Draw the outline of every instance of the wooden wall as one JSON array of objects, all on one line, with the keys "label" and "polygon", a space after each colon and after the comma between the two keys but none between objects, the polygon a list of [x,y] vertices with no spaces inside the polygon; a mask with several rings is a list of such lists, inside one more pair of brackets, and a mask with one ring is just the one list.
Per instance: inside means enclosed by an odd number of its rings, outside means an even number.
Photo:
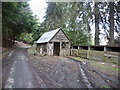
[{"label": "wooden wall", "polygon": [[[37,44],[40,46],[36,46],[39,48],[40,53],[44,51],[45,47],[47,48],[47,55],[49,55],[53,56],[54,42],[60,42],[60,56],[63,56],[70,55],[70,44],[71,46],[70,42],[62,30],[59,30],[57,34],[46,44]],[[62,42],[66,42],[67,44],[66,43],[66,48],[62,48]],[[46,45],[47,45],[47,46],[46,47]]]},{"label": "wooden wall", "polygon": [[60,47],[61,45],[60,50],[60,55],[63,56],[69,56],[70,54],[70,45],[72,44],[68,43],[66,44],[65,48],[62,48],[62,41],[61,43]]},{"label": "wooden wall", "polygon": [[53,56],[53,52],[54,44],[53,42],[48,42],[47,45],[47,51],[48,55]]},{"label": "wooden wall", "polygon": [[[63,56],[70,55],[70,42],[66,36],[63,32],[62,30],[58,30],[60,31],[52,38],[50,42],[53,42],[52,45],[53,43],[52,48],[53,50],[54,46],[54,42],[61,42],[60,43],[60,56]],[[67,43],[66,48],[62,48],[62,42],[68,42],[68,45]],[[51,52],[52,54],[50,55],[53,55],[53,51]]]},{"label": "wooden wall", "polygon": [[62,31],[63,30],[59,30],[59,32],[54,36],[50,42],[70,42]]},{"label": "wooden wall", "polygon": [[36,50],[41,54],[46,54],[47,52],[47,43],[42,43],[44,44],[37,44]]}]

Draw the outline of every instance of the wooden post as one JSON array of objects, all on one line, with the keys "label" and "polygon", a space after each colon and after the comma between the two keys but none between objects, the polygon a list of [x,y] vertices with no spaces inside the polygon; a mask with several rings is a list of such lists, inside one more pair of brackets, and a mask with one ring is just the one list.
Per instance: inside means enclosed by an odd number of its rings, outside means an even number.
[{"label": "wooden post", "polygon": [[88,46],[87,55],[87,59],[89,59],[90,47],[91,46]]},{"label": "wooden post", "polygon": [[69,44],[70,56],[72,55],[72,48],[70,42]]},{"label": "wooden post", "polygon": [[52,43],[51,47],[52,45],[51,50],[51,54],[53,57],[54,53],[54,49],[53,51],[54,47],[54,42],[52,42]]},{"label": "wooden post", "polygon": [[47,46],[47,55],[50,55],[50,44],[49,46],[50,43],[48,41]]},{"label": "wooden post", "polygon": [[104,46],[103,56],[103,60],[101,61],[105,62],[105,53],[107,50],[106,46]]},{"label": "wooden post", "polygon": [[61,51],[62,47],[62,42],[60,42],[60,57],[62,54],[62,49]]},{"label": "wooden post", "polygon": [[79,45],[77,51],[77,56],[79,56]]},{"label": "wooden post", "polygon": [[74,55],[72,53],[73,47],[71,47],[70,52],[71,50],[70,56]]},{"label": "wooden post", "polygon": [[104,51],[107,51],[106,46],[104,46]]}]

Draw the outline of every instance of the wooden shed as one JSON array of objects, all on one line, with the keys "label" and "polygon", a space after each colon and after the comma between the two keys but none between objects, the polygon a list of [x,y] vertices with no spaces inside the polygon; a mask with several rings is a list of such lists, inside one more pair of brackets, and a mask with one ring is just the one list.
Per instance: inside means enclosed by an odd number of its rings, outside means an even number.
[{"label": "wooden shed", "polygon": [[69,39],[62,29],[61,28],[57,28],[59,29],[52,30],[48,32],[46,32],[40,37],[36,43],[37,44],[37,48],[36,48],[38,52],[40,52],[42,54],[51,55],[51,56],[55,55],[56,56],[61,56],[59,55],[63,56],[70,55],[70,46],[71,44]]}]

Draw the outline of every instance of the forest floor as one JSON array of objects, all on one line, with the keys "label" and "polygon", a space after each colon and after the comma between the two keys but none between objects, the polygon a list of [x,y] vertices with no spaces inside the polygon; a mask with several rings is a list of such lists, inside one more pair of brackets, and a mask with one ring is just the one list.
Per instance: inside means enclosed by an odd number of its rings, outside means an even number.
[{"label": "forest floor", "polygon": [[[68,56],[70,57],[54,56],[40,56],[39,54],[35,54],[34,50],[30,48],[28,50],[27,48],[31,46],[24,45],[22,43],[18,43],[22,45],[22,47],[14,50],[13,50],[4,58],[2,63],[3,65],[3,71],[2,69],[3,77],[3,83],[2,81],[3,88],[118,88],[120,85],[118,81],[119,81],[118,70],[118,66],[116,65],[111,64],[102,62],[97,62],[93,60],[91,61],[89,60],[76,57]],[[115,69],[113,69],[109,68],[111,67]],[[23,48],[24,46],[26,47],[24,48]]]}]

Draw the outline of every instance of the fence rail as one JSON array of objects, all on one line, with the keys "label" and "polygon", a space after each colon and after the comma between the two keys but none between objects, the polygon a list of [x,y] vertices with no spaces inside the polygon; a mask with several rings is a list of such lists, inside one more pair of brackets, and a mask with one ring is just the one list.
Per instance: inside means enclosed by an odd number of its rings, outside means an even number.
[{"label": "fence rail", "polygon": [[74,56],[80,57],[88,59],[92,59],[101,61],[113,63],[118,64],[120,64],[119,62],[120,58],[120,47],[118,46],[73,46],[71,50],[71,55]]}]

